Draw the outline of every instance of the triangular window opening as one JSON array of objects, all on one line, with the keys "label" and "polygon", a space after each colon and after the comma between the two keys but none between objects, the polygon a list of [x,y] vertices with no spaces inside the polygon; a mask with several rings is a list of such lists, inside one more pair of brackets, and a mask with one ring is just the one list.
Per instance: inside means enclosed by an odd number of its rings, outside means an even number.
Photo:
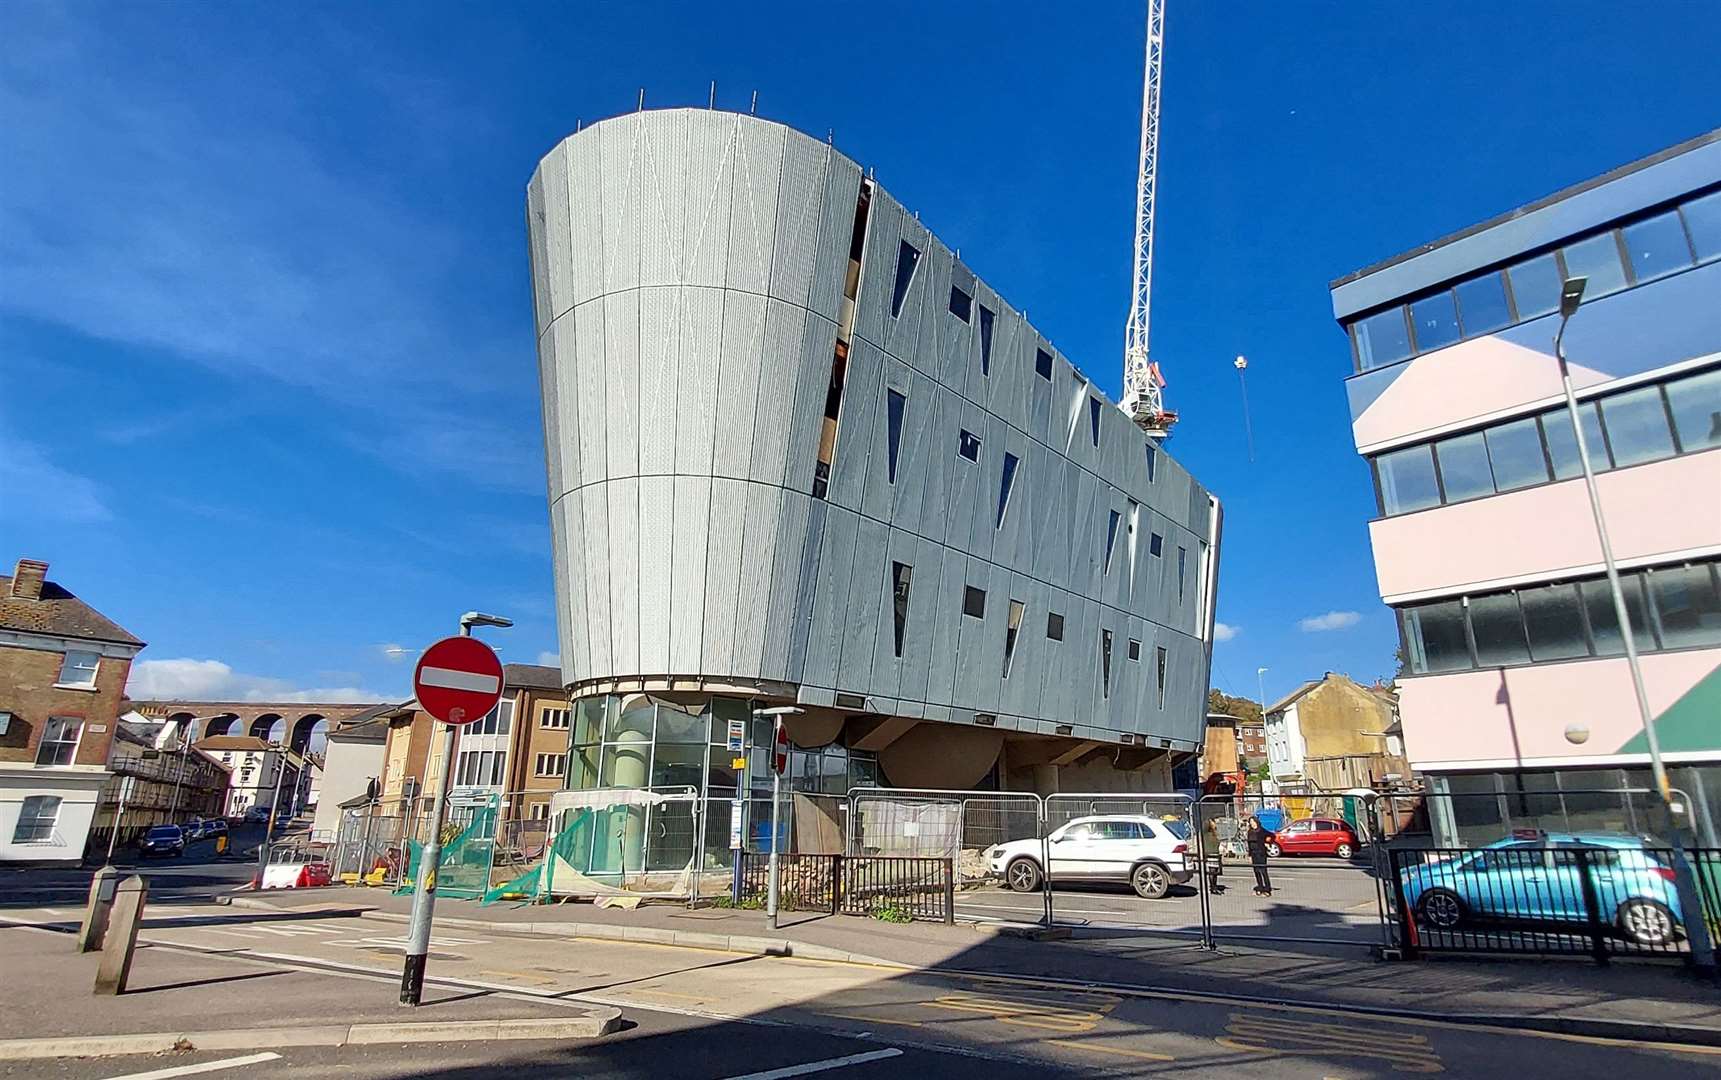
[{"label": "triangular window opening", "polygon": [[1008,506],[1019,461],[1016,455],[1006,452],[1004,456],[1000,491],[995,524],[995,529],[1000,528]]},{"label": "triangular window opening", "polygon": [[1102,680],[1102,697],[1109,698],[1111,667],[1112,641],[1112,633],[1108,630],[1101,628],[1100,633],[1100,641]]},{"label": "triangular window opening", "polygon": [[1098,398],[1090,397],[1088,401],[1089,409],[1092,445],[1097,448],[1099,444],[1101,412],[1101,402]]},{"label": "triangular window opening", "polygon": [[1002,677],[1007,679],[1010,675],[1014,652],[1019,638],[1019,634],[1025,611],[1025,603],[1011,598],[1009,606],[1002,671]]},{"label": "triangular window opening", "polygon": [[1146,447],[1147,479],[1150,484],[1154,482],[1156,471],[1156,447],[1150,443]]},{"label": "triangular window opening", "polygon": [[891,306],[891,314],[893,318],[898,317],[910,287],[922,253],[906,241],[900,241]]},{"label": "triangular window opening", "polygon": [[995,313],[983,305],[979,306],[979,329],[981,352],[981,363],[983,376],[989,376],[992,347]]},{"label": "triangular window opening", "polygon": [[893,389],[887,389],[887,424],[888,432],[887,472],[889,483],[894,484],[896,479],[906,400],[905,395]]},{"label": "triangular window opening", "polygon": [[894,655],[899,659],[903,655],[905,631],[912,571],[911,565],[896,562],[892,562],[892,573],[894,634]]},{"label": "triangular window opening", "polygon": [[1163,711],[1166,701],[1166,682],[1167,650],[1163,647],[1156,647],[1156,672],[1158,707]]},{"label": "triangular window opening", "polygon": [[1109,574],[1109,570],[1115,545],[1115,540],[1120,520],[1120,515],[1116,510],[1108,511],[1108,522],[1103,564],[1102,575]]}]

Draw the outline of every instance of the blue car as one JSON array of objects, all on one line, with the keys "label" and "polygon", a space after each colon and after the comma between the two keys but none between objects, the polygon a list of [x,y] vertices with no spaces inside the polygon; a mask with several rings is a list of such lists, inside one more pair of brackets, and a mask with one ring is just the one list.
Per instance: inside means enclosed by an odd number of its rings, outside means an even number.
[{"label": "blue car", "polygon": [[1645,946],[1671,946],[1682,931],[1683,921],[1672,869],[1639,837],[1614,833],[1552,834],[1532,838],[1512,837],[1447,860],[1409,867],[1399,872],[1404,900],[1425,930],[1449,933],[1468,923],[1528,922],[1585,924],[1588,920],[1577,852],[1587,852],[1599,917],[1630,941]]}]

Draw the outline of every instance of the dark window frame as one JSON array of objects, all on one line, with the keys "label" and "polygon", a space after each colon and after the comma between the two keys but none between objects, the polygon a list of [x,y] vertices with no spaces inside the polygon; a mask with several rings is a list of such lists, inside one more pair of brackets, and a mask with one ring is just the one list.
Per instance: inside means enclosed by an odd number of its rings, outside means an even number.
[{"label": "dark window frame", "polygon": [[[948,307],[949,313],[954,315],[965,324],[971,324],[974,302],[974,296],[956,284],[952,283]],[[958,310],[958,298],[962,301],[962,310]]]},{"label": "dark window frame", "polygon": [[[964,428],[959,430],[958,441],[958,456],[971,462],[978,463],[983,443],[982,437]],[[971,446],[972,453],[968,452]]]},{"label": "dark window frame", "polygon": [[1065,629],[1065,623],[1064,616],[1060,613],[1048,610],[1047,614],[1046,633],[1047,639],[1060,642],[1064,641]]},{"label": "dark window frame", "polygon": [[987,595],[986,590],[970,585],[965,585],[962,603],[962,613],[966,617],[984,620]]}]

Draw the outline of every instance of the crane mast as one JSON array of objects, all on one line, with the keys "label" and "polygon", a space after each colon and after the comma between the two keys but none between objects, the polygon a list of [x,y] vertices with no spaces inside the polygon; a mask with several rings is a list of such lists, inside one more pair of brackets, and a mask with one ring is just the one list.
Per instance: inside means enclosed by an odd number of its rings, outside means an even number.
[{"label": "crane mast", "polygon": [[1152,438],[1165,439],[1178,416],[1164,407],[1163,380],[1156,364],[1149,359],[1149,342],[1153,239],[1165,0],[1148,0],[1140,150],[1134,243],[1132,295],[1124,348],[1123,411]]}]

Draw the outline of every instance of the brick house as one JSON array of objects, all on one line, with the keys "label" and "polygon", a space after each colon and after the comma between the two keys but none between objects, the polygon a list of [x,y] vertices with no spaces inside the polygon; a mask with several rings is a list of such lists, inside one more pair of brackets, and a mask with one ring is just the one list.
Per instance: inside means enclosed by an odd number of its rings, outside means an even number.
[{"label": "brick house", "polygon": [[48,563],[21,558],[12,577],[0,576],[0,861],[77,861],[83,857],[102,788],[110,776],[108,761],[132,660],[146,644],[46,577]]}]

